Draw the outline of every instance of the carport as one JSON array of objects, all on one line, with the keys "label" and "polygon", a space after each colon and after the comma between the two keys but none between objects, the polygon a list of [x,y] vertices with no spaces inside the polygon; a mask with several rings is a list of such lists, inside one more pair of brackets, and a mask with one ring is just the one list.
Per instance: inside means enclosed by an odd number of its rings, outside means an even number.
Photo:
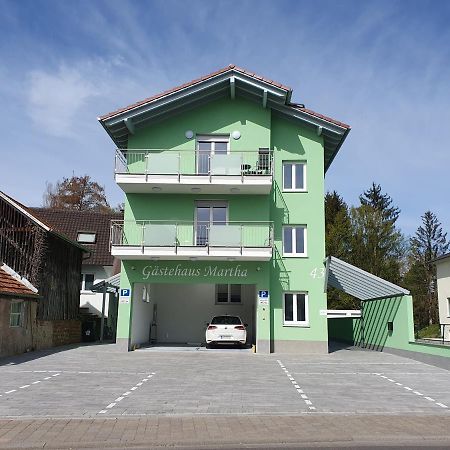
[{"label": "carport", "polygon": [[135,283],[133,291],[131,330],[131,344],[132,348],[151,345],[188,345],[199,346],[205,342],[205,330],[212,317],[216,315],[238,315],[247,325],[247,343],[252,344],[255,340],[256,288],[255,284],[237,284],[227,285],[207,283]]},{"label": "carport", "polygon": [[412,300],[409,291],[335,257],[328,257],[326,261],[326,286],[332,287],[344,292],[360,300],[360,311],[352,311],[346,314],[327,313],[328,321],[329,339],[351,343],[366,348],[382,351],[388,341],[413,340]]}]

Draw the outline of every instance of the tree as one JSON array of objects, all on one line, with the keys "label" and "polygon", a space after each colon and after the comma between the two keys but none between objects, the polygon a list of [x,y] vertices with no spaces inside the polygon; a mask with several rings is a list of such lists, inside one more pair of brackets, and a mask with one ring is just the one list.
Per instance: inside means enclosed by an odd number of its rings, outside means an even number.
[{"label": "tree", "polygon": [[401,261],[404,251],[404,240],[402,234],[396,228],[392,220],[386,218],[384,212],[369,205],[362,205],[357,208],[352,208],[350,214],[352,229],[351,247],[352,251],[350,262],[356,266],[371,273],[394,283],[399,283],[401,276]]},{"label": "tree", "polygon": [[[352,232],[348,206],[340,195],[335,191],[327,193],[325,197],[326,256],[334,256],[347,261],[351,258],[351,236]],[[327,293],[329,309],[355,309],[359,308],[358,301],[349,295],[334,288],[328,288]]]},{"label": "tree", "polygon": [[340,195],[335,191],[332,192],[328,192],[325,197],[325,220],[326,252],[326,256],[333,256],[344,259],[348,259],[351,253],[350,243],[351,237],[351,223],[349,215],[349,210],[348,206]]},{"label": "tree", "polygon": [[58,181],[54,187],[51,183],[46,183],[46,190],[44,194],[44,207],[59,209],[73,209],[81,211],[91,210],[105,212],[110,210],[106,197],[104,188],[91,179],[89,175],[85,175],[80,177],[74,175],[70,178],[63,177],[62,181]]},{"label": "tree", "polygon": [[361,205],[367,206],[368,205],[381,212],[384,220],[391,221],[395,224],[398,218],[401,211],[397,206],[393,206],[393,199],[387,194],[382,193],[382,189],[380,184],[373,182],[371,187],[365,191],[359,197]]},{"label": "tree", "polygon": [[436,269],[432,261],[449,250],[450,244],[447,240],[447,233],[443,232],[441,224],[435,214],[430,211],[426,211],[422,217],[422,224],[417,230],[415,234],[410,240],[411,251],[410,252],[410,268],[405,277],[405,281],[410,289],[414,299],[414,310],[417,324],[421,327],[434,323],[438,323],[438,309],[436,279]]}]

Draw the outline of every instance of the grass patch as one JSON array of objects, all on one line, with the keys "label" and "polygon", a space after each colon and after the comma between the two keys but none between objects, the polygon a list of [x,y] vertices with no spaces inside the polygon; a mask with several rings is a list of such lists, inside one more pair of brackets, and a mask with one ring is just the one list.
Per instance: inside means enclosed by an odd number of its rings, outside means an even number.
[{"label": "grass patch", "polygon": [[418,337],[421,338],[440,338],[441,336],[441,329],[439,324],[432,324],[418,331]]}]

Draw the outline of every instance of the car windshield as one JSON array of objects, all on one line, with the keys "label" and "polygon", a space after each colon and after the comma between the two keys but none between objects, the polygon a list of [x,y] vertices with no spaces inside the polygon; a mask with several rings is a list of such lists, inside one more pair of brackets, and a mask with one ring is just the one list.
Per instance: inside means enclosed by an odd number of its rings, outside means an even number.
[{"label": "car windshield", "polygon": [[235,316],[217,316],[212,319],[211,324],[218,325],[239,325],[242,323],[239,317]]}]

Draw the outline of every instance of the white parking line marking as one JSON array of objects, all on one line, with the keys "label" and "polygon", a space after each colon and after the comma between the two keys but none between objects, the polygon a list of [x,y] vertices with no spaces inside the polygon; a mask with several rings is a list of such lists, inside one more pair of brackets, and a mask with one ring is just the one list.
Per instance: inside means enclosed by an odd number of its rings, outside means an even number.
[{"label": "white parking line marking", "polygon": [[296,380],[295,379],[291,374],[285,367],[280,360],[277,360],[277,362],[288,378],[291,382],[294,387],[304,401],[306,405],[308,405],[309,410],[313,411],[317,409],[312,405],[312,401],[308,399],[308,397],[300,387]]},{"label": "white parking line marking", "polygon": [[29,385],[22,385],[24,386],[20,386],[19,389],[23,389],[31,386]]},{"label": "white parking line marking", "polygon": [[44,380],[48,380],[52,377],[45,377]]},{"label": "white parking line marking", "polygon": [[42,382],[38,380],[39,381],[35,381],[31,383],[33,384],[37,384]]},{"label": "white parking line marking", "polygon": [[428,400],[443,408],[448,408],[445,404],[437,402],[436,401],[436,400],[428,396],[424,396],[424,394],[407,386],[403,386],[402,383],[396,382],[394,380],[384,377],[386,376],[379,375],[374,373],[374,375],[376,375],[380,377],[380,378],[384,378],[388,380],[389,381],[393,382],[397,385],[402,387],[406,390],[411,392]]},{"label": "white parking line marking", "polygon": [[122,401],[126,397],[132,394],[132,391],[139,389],[137,388],[143,385],[143,381],[149,381],[149,378],[153,376],[155,374],[153,373],[152,373],[147,376],[147,378],[138,383],[134,386],[130,388],[130,390],[125,392],[111,403],[105,407],[106,408],[101,410],[97,413],[100,414],[105,414],[114,407],[117,403]]},{"label": "white parking line marking", "polygon": [[13,390],[7,391],[4,393],[7,394],[11,393],[16,392],[16,389],[11,389]]}]

